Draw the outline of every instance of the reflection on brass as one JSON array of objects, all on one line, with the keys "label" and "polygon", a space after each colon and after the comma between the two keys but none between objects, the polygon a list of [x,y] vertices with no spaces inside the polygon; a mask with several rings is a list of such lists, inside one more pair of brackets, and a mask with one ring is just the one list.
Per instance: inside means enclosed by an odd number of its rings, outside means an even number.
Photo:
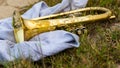
[{"label": "reflection on brass", "polygon": [[53,30],[55,30],[57,26],[58,27],[69,25],[78,24],[83,24],[87,22],[90,23],[92,21],[94,21],[106,19],[113,18],[114,16],[111,17],[112,13],[110,10],[102,7],[87,7],[89,8],[84,8],[71,11],[60,13],[59,14],[55,14],[47,16],[36,18],[28,20],[29,19],[24,19],[20,16],[19,12],[16,11],[13,16],[13,20],[14,34],[15,38],[17,43],[22,42],[26,40],[28,40],[37,35],[41,33]]}]

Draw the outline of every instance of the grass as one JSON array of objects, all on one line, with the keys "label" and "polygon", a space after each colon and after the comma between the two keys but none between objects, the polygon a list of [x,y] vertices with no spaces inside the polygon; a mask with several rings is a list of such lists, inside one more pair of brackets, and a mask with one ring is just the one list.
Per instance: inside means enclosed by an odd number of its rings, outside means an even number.
[{"label": "grass", "polygon": [[[113,30],[109,28],[114,24],[120,22],[120,9],[117,8],[120,8],[119,2],[116,2],[119,0],[89,0],[89,2],[87,6],[100,6],[108,8],[112,10],[113,12],[117,17],[115,20],[110,20],[101,21],[90,24],[86,24],[85,26],[86,26],[88,30],[88,34],[84,34],[80,35],[80,42],[81,44],[79,48],[68,49],[56,55],[45,58],[44,59],[44,64],[42,60],[35,62],[28,61],[24,60],[18,60],[14,62],[11,62],[7,64],[3,65],[3,67],[8,68],[42,68],[117,68],[117,67],[120,63],[120,30]],[[61,1],[59,0],[43,0],[45,1],[51,6],[56,4],[57,3]]]}]

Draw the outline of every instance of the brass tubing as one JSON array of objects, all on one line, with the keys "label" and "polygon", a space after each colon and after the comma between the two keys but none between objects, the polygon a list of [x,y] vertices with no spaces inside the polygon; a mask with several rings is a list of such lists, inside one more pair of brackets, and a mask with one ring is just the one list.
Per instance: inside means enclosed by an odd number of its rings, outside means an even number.
[{"label": "brass tubing", "polygon": [[[112,14],[112,12],[108,9],[101,7],[88,7],[90,8],[85,8],[77,10],[69,11],[71,12],[66,12],[58,14],[55,14],[48,16],[37,18],[35,18],[31,20],[24,19],[24,23],[27,28],[28,29],[32,29],[44,27],[48,27],[51,26],[49,27],[53,26],[57,26],[62,25],[75,23],[80,22],[78,23],[82,22],[86,22],[100,20],[108,18],[110,18]],[[85,11],[89,11],[90,10],[95,10],[102,11],[106,12],[98,15],[90,15],[78,17],[67,18],[53,19],[41,20],[43,19],[55,17],[64,15],[73,13],[78,12]]]},{"label": "brass tubing", "polygon": [[[87,22],[95,21],[104,19],[113,18],[112,16],[111,18],[112,12],[110,10],[102,7],[86,7],[88,8],[84,8],[71,11],[61,13],[57,14],[55,14],[47,16],[36,18],[29,20],[25,19],[21,19],[24,20],[18,23],[23,24],[22,28],[23,26],[24,28],[23,27],[24,31],[24,39],[27,40],[28,40],[38,34],[49,31],[57,29],[55,28],[58,27],[62,25],[72,24],[79,23],[80,23],[80,24],[84,22],[84,23]],[[59,18],[57,20],[58,15],[60,17],[60,16],[64,16],[75,13],[79,12],[90,11],[92,10],[93,11],[100,11],[105,12],[97,15],[91,15],[76,17],[75,16],[66,18]],[[54,18],[56,19],[51,19]],[[16,29],[15,27],[14,29]]]},{"label": "brass tubing", "polygon": [[88,8],[83,8],[75,10],[70,11],[57,14],[54,14],[50,15],[37,18],[32,19],[32,20],[36,20],[43,19],[51,18],[64,15],[75,13],[77,12],[88,11],[93,10],[91,11],[95,10],[107,12],[107,15],[108,13],[111,17],[111,11],[109,9],[102,7],[86,7]]}]

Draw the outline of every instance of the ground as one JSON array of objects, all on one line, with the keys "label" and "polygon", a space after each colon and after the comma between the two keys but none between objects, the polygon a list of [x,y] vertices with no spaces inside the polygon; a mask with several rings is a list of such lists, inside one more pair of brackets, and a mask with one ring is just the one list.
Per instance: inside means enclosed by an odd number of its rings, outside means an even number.
[{"label": "ground", "polygon": [[[106,20],[95,22],[91,24],[86,24],[85,26],[88,30],[88,34],[86,34],[80,35],[80,42],[81,44],[79,48],[69,49],[66,50],[56,55],[49,57],[43,59],[37,62],[32,62],[24,60],[20,61],[19,60],[14,62],[13,62],[3,65],[3,67],[11,68],[15,67],[13,68],[120,68],[120,32],[120,0],[89,0],[87,7],[90,6],[99,6],[108,8],[112,11],[115,16],[116,14],[116,19],[110,20]],[[0,15],[1,16],[0,18],[3,18],[11,16],[13,12],[13,10],[21,10],[21,8],[24,12],[23,7],[26,8],[25,10],[29,8],[25,6],[28,6],[38,1],[39,0],[35,0],[33,1],[35,2],[31,2],[32,0],[21,0],[21,1],[22,2],[26,1],[25,4],[26,5],[20,5],[16,3],[11,3],[12,2],[16,2],[17,0],[13,1],[14,0],[0,0],[0,9],[2,8],[2,10],[0,10]],[[51,6],[56,4],[57,3],[61,1],[62,0],[43,0],[45,1]],[[5,14],[2,13],[4,12],[7,10],[6,7],[8,7],[9,5],[9,9],[10,11],[11,10],[10,14],[7,11]],[[9,14],[7,15],[5,15],[7,13]],[[12,8],[10,9],[10,6]],[[28,2],[30,1],[30,3]],[[10,3],[8,3],[9,1]]]},{"label": "ground", "polygon": [[[20,10],[27,6],[29,6],[39,1],[40,0],[0,0],[0,19],[1,19],[12,16],[13,12],[16,10]],[[9,11],[9,12],[8,13],[8,11]]]}]

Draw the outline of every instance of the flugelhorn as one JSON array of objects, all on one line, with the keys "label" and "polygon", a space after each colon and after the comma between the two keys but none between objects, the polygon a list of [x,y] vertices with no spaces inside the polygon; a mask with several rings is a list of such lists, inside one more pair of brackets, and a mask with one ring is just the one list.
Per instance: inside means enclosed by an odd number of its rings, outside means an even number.
[{"label": "flugelhorn", "polygon": [[[29,19],[24,19],[20,16],[19,12],[15,11],[17,12],[14,12],[13,18],[13,22],[14,34],[17,44],[18,43],[28,40],[37,35],[41,33],[53,30],[55,30],[57,26],[58,27],[68,25],[77,24],[81,24],[86,22],[90,23],[88,22],[95,21],[105,19],[113,18],[116,16],[112,16],[112,12],[108,9],[103,7],[86,7],[88,8],[84,8],[70,11],[56,14],[54,14],[47,16],[36,18],[28,20]],[[95,14],[89,14],[85,16],[82,16],[82,12],[85,12],[86,14],[91,12],[88,11],[94,11],[93,13]]]}]

